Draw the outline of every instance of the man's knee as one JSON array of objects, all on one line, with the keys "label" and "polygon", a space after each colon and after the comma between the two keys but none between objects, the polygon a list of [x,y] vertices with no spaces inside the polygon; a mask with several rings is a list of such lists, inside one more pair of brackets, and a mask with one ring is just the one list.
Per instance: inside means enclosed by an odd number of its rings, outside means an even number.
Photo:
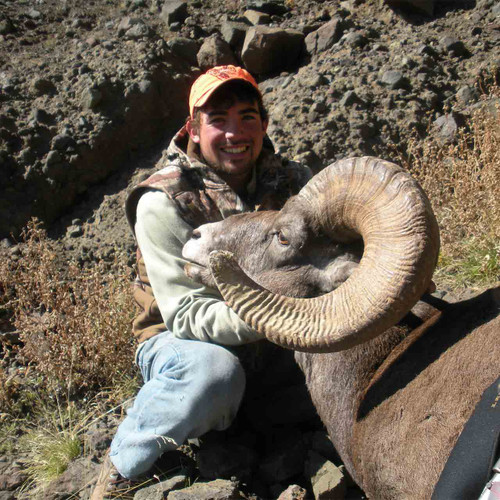
[{"label": "man's knee", "polygon": [[217,397],[223,397],[229,394],[238,394],[242,396],[245,386],[245,374],[239,359],[225,348],[214,344],[204,344],[204,348],[200,350],[199,356],[194,359],[193,370],[200,378],[200,382],[206,385],[205,390],[213,393]]},{"label": "man's knee", "polygon": [[151,368],[146,379],[155,378],[159,381],[163,380],[168,388],[175,386],[190,387],[189,394],[196,399],[200,397],[206,400],[207,395],[216,398],[233,396],[238,400],[242,397],[245,387],[245,374],[242,366],[238,358],[225,348],[220,345],[191,340],[179,339],[170,337],[157,346]]}]

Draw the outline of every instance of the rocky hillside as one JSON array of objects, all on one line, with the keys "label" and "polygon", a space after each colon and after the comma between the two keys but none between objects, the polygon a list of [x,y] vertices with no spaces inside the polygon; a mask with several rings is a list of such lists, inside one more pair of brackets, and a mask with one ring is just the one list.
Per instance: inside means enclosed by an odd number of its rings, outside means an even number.
[{"label": "rocky hillside", "polygon": [[5,1],[0,2],[0,101],[0,159],[1,163],[0,236],[15,235],[33,214],[50,224],[79,202],[89,201],[97,185],[116,172],[132,172],[139,159],[152,159],[157,146],[165,143],[186,116],[186,96],[189,85],[203,67],[221,63],[241,63],[258,77],[272,118],[269,132],[279,152],[303,160],[315,169],[345,155],[372,154],[391,156],[391,145],[402,147],[410,131],[425,133],[431,125],[435,133],[448,140],[465,120],[482,92],[481,79],[497,70],[500,4],[491,0],[449,2],[441,0],[390,1],[372,0],[329,1],[275,0],[223,1],[131,0],[106,2],[73,0]]},{"label": "rocky hillside", "polygon": [[[133,242],[126,225],[122,208],[128,186],[149,175],[165,146],[187,115],[187,97],[190,83],[209,65],[234,63],[244,65],[258,80],[271,116],[269,134],[279,153],[306,163],[315,171],[341,157],[363,154],[397,158],[411,138],[431,134],[444,144],[453,140],[459,126],[464,126],[491,83],[499,80],[500,2],[491,0],[93,0],[0,0],[0,235],[2,251],[15,252],[12,239],[33,215],[45,221],[52,237],[60,242],[61,254],[89,263],[96,259],[111,259],[119,251],[133,258]],[[303,457],[309,448],[310,477],[320,470],[315,453],[334,458],[314,424],[306,439],[299,438],[301,431],[265,438],[280,445],[263,463],[255,491],[264,491],[262,498],[278,497],[296,477],[296,469],[285,457]],[[205,478],[230,477],[232,461],[243,469],[249,465],[243,458],[263,444],[239,444],[222,452],[219,444],[206,448]],[[94,475],[96,463],[85,459],[45,498],[67,498]],[[19,468],[11,458],[0,461],[0,498],[17,498]],[[94,459],[101,455],[115,421],[111,420],[102,428],[94,428],[89,440],[94,443]],[[216,498],[239,498],[237,483],[218,484],[228,495]],[[303,498],[309,492],[289,489],[281,498]],[[351,488],[350,496],[360,498],[362,493]],[[345,495],[345,483],[338,494]],[[174,488],[187,480],[184,476]]]}]

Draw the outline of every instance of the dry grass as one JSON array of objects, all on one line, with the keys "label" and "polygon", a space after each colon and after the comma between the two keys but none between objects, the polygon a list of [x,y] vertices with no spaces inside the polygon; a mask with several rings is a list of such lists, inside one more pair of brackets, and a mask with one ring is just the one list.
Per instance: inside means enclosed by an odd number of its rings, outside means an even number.
[{"label": "dry grass", "polygon": [[[0,264],[0,289],[4,301],[3,308],[10,311],[15,328],[20,331],[23,345],[19,353],[37,373],[41,375],[45,384],[50,388],[70,394],[100,387],[109,387],[121,382],[133,369],[133,349],[130,326],[134,311],[130,287],[130,269],[116,261],[112,270],[100,262],[90,269],[83,269],[75,263],[69,263],[62,268],[58,263],[56,247],[37,223],[32,221],[25,232],[21,258],[15,261],[5,259]],[[8,389],[8,382],[4,376],[3,386]]]},{"label": "dry grass", "polygon": [[498,101],[500,89],[493,86],[482,106],[477,109],[466,129],[460,129],[454,144],[441,144],[432,133],[423,141],[412,141],[405,156],[405,165],[420,182],[430,198],[441,229],[442,250],[436,280],[439,285],[454,288],[491,285],[500,279],[500,108]]}]

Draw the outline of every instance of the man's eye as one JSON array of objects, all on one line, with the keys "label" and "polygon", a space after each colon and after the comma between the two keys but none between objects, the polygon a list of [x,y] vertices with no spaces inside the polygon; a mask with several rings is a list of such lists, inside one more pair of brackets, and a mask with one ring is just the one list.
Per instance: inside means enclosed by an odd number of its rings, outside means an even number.
[{"label": "man's eye", "polygon": [[289,241],[283,233],[284,232],[279,231],[278,233],[277,231],[277,237],[278,241],[281,245],[286,246],[290,245],[290,243]]},{"label": "man's eye", "polygon": [[244,115],[243,118],[245,120],[254,120],[256,119],[255,115],[251,114],[253,115]]}]

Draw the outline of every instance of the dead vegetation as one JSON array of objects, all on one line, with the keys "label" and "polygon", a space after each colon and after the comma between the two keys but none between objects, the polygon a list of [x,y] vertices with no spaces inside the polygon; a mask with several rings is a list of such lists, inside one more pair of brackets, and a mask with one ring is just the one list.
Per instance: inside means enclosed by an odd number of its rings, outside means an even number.
[{"label": "dead vegetation", "polygon": [[500,280],[500,90],[498,86],[490,86],[484,100],[476,109],[467,128],[459,129],[456,139],[453,143],[443,144],[431,133],[422,141],[411,141],[403,159],[405,166],[419,180],[431,201],[441,229],[441,254],[436,277],[437,284],[453,289],[468,287],[479,287],[491,285]]},{"label": "dead vegetation", "polygon": [[[130,290],[131,270],[118,259],[111,266],[101,261],[91,268],[85,269],[73,261],[61,266],[56,244],[47,238],[46,233],[37,222],[32,221],[24,232],[21,253],[17,259],[3,259],[0,263],[0,289],[3,299],[2,309],[10,315],[12,324],[20,333],[21,346],[17,355],[43,379],[43,383],[57,392],[62,390],[70,395],[103,387],[118,385],[121,380],[132,373],[133,346],[130,334],[130,324],[135,311]],[[0,378],[2,386],[6,389],[3,398],[15,391],[7,375],[3,374]]]}]

